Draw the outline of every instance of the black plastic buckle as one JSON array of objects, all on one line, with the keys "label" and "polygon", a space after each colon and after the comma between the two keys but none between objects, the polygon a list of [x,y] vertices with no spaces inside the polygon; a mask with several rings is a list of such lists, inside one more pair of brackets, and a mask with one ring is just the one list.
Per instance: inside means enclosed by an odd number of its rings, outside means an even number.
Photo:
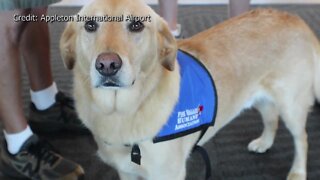
[{"label": "black plastic buckle", "polygon": [[141,165],[141,154],[139,146],[136,144],[134,144],[132,148],[131,155],[131,161],[139,165]]}]

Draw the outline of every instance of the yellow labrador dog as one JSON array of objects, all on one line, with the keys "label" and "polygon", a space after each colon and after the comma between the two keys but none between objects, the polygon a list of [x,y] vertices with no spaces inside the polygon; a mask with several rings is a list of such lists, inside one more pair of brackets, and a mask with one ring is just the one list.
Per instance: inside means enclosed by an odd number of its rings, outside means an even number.
[{"label": "yellow labrador dog", "polygon": [[[74,96],[76,100],[76,107],[83,122],[92,132],[98,145],[98,153],[102,160],[115,168],[118,172],[121,179],[181,180],[186,178],[186,161],[200,134],[198,132],[172,140],[154,144],[153,139],[167,121],[179,97],[179,84],[180,80],[179,67],[176,59],[177,47],[200,59],[214,78],[219,100],[215,125],[208,130],[199,143],[203,144],[246,108],[256,107],[263,117],[264,129],[261,136],[251,142],[248,146],[249,151],[263,153],[272,146],[280,116],[293,136],[295,150],[293,165],[287,177],[290,180],[303,180],[307,177],[306,170],[308,143],[305,127],[308,111],[315,99],[320,100],[320,46],[315,36],[307,25],[298,17],[274,10],[254,10],[243,15],[229,20],[187,39],[176,42],[163,19],[142,1],[136,0],[97,0],[79,11],[79,16],[91,16],[100,17],[108,14],[109,18],[101,22],[96,19],[76,22],[69,22],[62,36],[60,44],[63,59],[66,66],[74,71]],[[142,157],[140,166],[131,161],[131,151],[134,144],[139,145]],[[139,20],[126,20],[130,15],[138,16]]]}]

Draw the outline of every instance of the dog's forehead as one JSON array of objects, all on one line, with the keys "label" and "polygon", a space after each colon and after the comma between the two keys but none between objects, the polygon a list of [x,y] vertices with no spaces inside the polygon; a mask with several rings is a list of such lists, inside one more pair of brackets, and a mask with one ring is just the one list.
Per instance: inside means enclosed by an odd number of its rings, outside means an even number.
[{"label": "dog's forehead", "polygon": [[98,16],[107,15],[105,14],[112,16],[118,16],[123,14],[126,15],[130,14],[138,16],[154,15],[152,14],[154,13],[149,6],[147,6],[145,2],[140,0],[95,0],[90,4],[82,9],[79,13],[80,14],[85,15]]}]

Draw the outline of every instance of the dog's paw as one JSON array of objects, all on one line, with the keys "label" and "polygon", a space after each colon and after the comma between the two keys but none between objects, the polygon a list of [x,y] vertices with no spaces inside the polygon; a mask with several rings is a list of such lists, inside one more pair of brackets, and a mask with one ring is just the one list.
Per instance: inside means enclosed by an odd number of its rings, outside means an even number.
[{"label": "dog's paw", "polygon": [[298,173],[289,173],[287,179],[288,180],[306,180],[306,174]]},{"label": "dog's paw", "polygon": [[272,142],[263,141],[262,138],[258,138],[250,142],[248,146],[248,150],[251,152],[260,153],[264,153],[272,146]]}]

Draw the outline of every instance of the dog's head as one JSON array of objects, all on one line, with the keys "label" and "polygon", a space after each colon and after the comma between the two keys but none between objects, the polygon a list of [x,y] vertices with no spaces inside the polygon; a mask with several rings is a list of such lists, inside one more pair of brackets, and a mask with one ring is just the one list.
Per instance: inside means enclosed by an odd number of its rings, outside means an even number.
[{"label": "dog's head", "polygon": [[[60,49],[65,65],[68,69],[76,68],[89,77],[92,88],[99,88],[111,90],[118,90],[131,87],[138,81],[144,81],[155,68],[160,67],[165,71],[172,71],[174,67],[176,52],[176,43],[167,26],[163,19],[158,16],[155,12],[141,1],[137,0],[96,0],[91,4],[83,8],[75,18],[75,21],[68,23],[66,28],[63,33],[60,43]],[[95,17],[90,19],[85,17]]]}]

